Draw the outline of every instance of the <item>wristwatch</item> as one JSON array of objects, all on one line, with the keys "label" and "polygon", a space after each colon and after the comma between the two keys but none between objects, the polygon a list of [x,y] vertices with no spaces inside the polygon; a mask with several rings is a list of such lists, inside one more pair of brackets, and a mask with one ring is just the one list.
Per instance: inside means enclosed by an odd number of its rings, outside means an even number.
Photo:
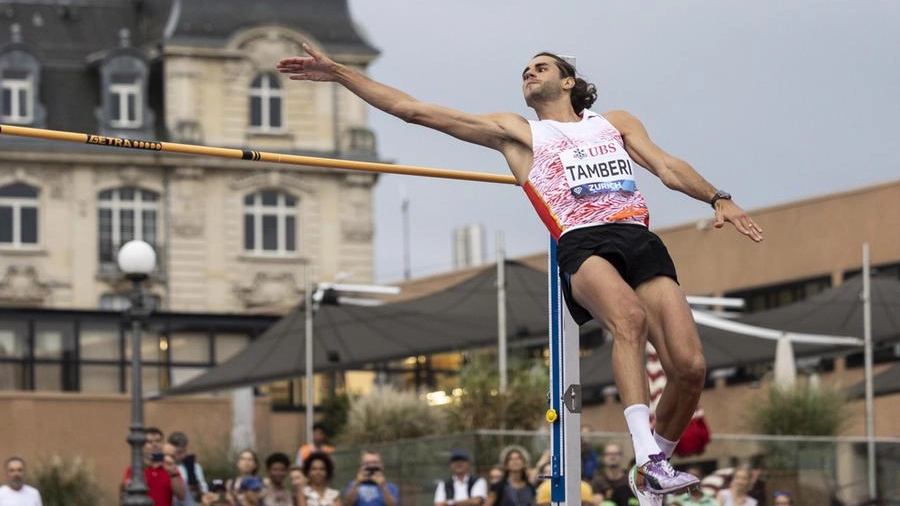
[{"label": "wristwatch", "polygon": [[710,200],[710,204],[713,209],[715,209],[715,205],[718,200],[722,199],[731,200],[732,198],[731,194],[722,190],[717,190],[714,195]]}]

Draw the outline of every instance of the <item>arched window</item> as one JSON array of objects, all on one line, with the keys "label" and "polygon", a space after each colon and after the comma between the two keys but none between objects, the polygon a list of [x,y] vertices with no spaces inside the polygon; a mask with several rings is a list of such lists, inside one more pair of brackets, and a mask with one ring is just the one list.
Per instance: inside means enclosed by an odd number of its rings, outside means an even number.
[{"label": "arched window", "polygon": [[277,77],[270,74],[260,74],[253,79],[250,89],[250,126],[252,130],[260,132],[277,132],[283,129],[282,117],[283,101],[283,90],[280,85]]},{"label": "arched window", "polygon": [[264,190],[246,196],[244,200],[244,247],[245,251],[252,254],[275,255],[293,255],[297,250],[297,199],[290,194],[276,190]]},{"label": "arched window", "polygon": [[38,241],[38,200],[39,190],[32,186],[19,182],[0,187],[0,246],[17,248],[37,246]]},{"label": "arched window", "polygon": [[98,197],[99,249],[100,263],[115,262],[115,254],[121,245],[133,239],[140,239],[155,247],[157,234],[157,221],[159,202],[159,193],[134,187],[121,187],[100,192]]}]

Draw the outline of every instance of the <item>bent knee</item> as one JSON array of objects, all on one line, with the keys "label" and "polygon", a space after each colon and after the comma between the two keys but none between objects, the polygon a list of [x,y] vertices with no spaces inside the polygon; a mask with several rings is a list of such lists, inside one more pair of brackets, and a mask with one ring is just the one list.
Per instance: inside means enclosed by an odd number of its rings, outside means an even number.
[{"label": "bent knee", "polygon": [[700,354],[696,354],[685,360],[680,361],[675,368],[674,374],[669,377],[686,387],[702,388],[705,382],[706,374],[706,365],[704,357]]},{"label": "bent knee", "polygon": [[648,329],[648,322],[647,313],[643,307],[637,304],[622,309],[619,313],[609,320],[609,327],[615,339],[629,341],[638,342],[643,341],[646,337]]}]

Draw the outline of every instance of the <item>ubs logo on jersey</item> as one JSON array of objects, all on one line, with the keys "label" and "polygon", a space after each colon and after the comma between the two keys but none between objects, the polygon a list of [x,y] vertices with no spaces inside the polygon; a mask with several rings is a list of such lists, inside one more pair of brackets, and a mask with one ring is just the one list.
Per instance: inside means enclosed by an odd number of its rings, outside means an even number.
[{"label": "ubs logo on jersey", "polygon": [[572,154],[573,157],[580,160],[583,159],[587,157],[587,155],[583,149],[579,148],[575,148]]}]

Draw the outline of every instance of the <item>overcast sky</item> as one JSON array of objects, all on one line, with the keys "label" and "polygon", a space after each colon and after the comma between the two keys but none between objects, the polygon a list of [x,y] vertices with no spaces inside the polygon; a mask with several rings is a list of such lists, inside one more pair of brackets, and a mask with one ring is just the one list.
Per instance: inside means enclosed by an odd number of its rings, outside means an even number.
[{"label": "overcast sky", "polygon": [[[627,109],[641,119],[658,145],[689,162],[713,184],[732,193],[739,204],[749,210],[900,178],[900,57],[900,2],[893,0],[726,0],[654,1],[417,0],[350,0],[351,13],[381,55],[370,68],[370,75],[424,100],[472,112],[512,111],[534,118],[520,96],[520,72],[534,53],[545,50],[576,56],[579,73],[598,86],[599,97],[592,110]],[[495,234],[502,231],[510,257],[546,250],[548,235],[519,187],[383,174],[375,190],[376,281],[389,283],[403,277],[401,195],[410,196],[411,268],[414,277],[452,269],[451,230],[478,222],[486,228],[491,258]],[[377,136],[380,156],[395,163],[508,174],[508,169],[499,154],[399,120],[373,109],[369,121]],[[637,181],[648,200],[654,229],[711,217],[709,206],[664,188],[653,176],[643,172]]]}]

